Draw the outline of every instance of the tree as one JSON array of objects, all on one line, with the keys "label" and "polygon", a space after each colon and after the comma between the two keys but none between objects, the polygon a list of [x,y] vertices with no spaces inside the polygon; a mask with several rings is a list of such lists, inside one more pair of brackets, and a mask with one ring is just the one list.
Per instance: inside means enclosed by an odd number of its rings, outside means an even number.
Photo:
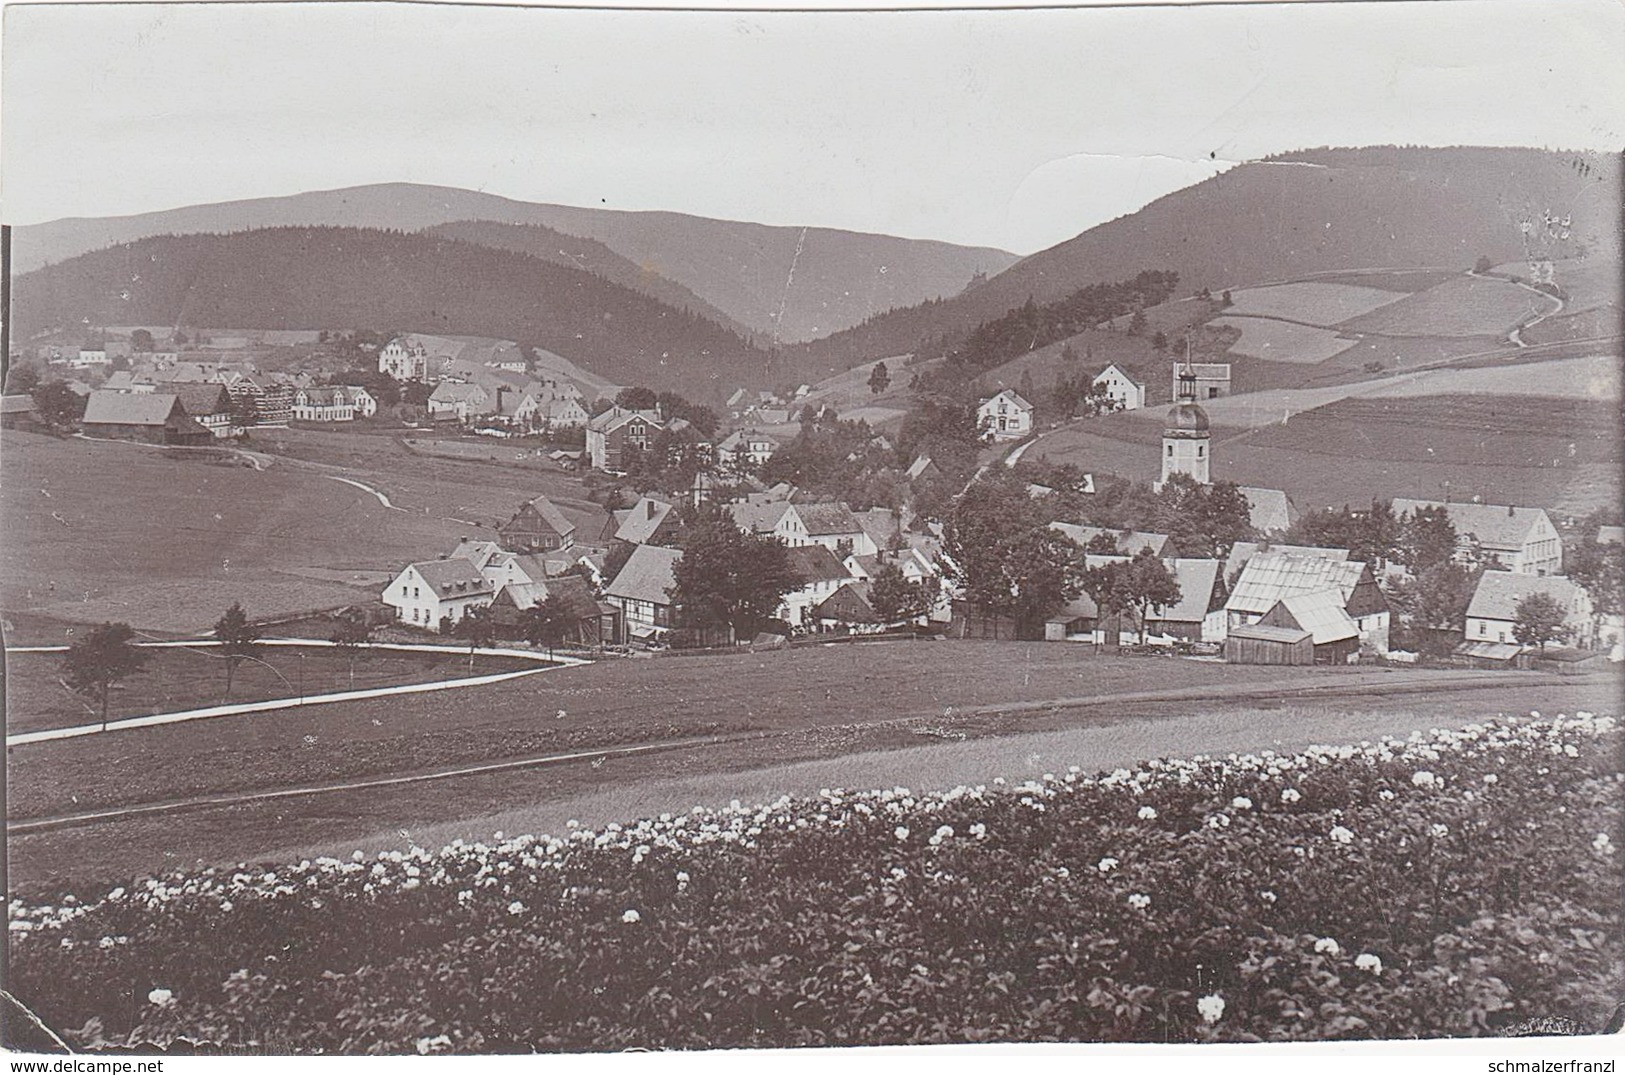
[{"label": "tree", "polygon": [[929,611],[932,596],[921,583],[909,580],[895,563],[885,562],[878,567],[871,579],[869,601],[871,607],[882,622],[887,625],[915,619]]},{"label": "tree", "polygon": [[4,390],[6,394],[26,394],[34,392],[41,382],[41,378],[37,369],[30,365],[14,365],[8,371],[5,380]]},{"label": "tree", "polygon": [[1129,335],[1139,335],[1143,333],[1147,326],[1147,320],[1145,316],[1143,308],[1136,308],[1133,313],[1127,330]]},{"label": "tree", "polygon": [[674,567],[673,601],[680,626],[705,632],[726,629],[731,642],[743,637],[753,637],[761,626],[773,620],[785,594],[800,587],[802,581],[792,570],[786,547],[775,537],[743,533],[723,508],[706,502],[697,506],[685,504],[681,510],[685,536],[682,555]]},{"label": "tree", "polygon": [[456,637],[466,640],[469,645],[469,671],[473,671],[475,651],[480,648],[488,647],[493,643],[496,633],[496,623],[489,607],[466,607],[461,617],[452,624],[451,634]]},{"label": "tree", "polygon": [[1563,626],[1568,614],[1562,604],[1548,593],[1542,591],[1531,594],[1520,601],[1515,608],[1513,634],[1515,639],[1523,646],[1538,645],[1543,655],[1547,641],[1556,641],[1567,637],[1569,631]]},{"label": "tree", "polygon": [[132,644],[134,631],[127,623],[104,623],[73,644],[64,656],[60,667],[63,680],[72,691],[92,697],[99,702],[101,727],[106,730],[110,686],[139,672],[145,667],[150,654]]},{"label": "tree", "polygon": [[1458,535],[1445,507],[1435,507],[1420,507],[1404,515],[1399,521],[1397,559],[1413,573],[1419,574],[1428,568],[1452,560],[1458,547]]},{"label": "tree", "polygon": [[1168,339],[1166,335],[1163,331],[1159,330],[1154,332],[1151,338],[1151,345],[1154,351],[1160,356],[1168,350]]},{"label": "tree", "polygon": [[250,657],[261,635],[259,628],[249,622],[240,602],[234,602],[214,625],[213,633],[220,644],[219,648],[226,662],[226,683],[225,696],[229,699],[236,667],[245,659]]},{"label": "tree", "polygon": [[354,665],[356,653],[360,646],[369,642],[373,632],[373,626],[364,613],[352,612],[341,617],[329,638],[348,657],[349,685],[354,688]]},{"label": "tree", "polygon": [[154,349],[154,340],[150,331],[143,328],[138,328],[131,333],[131,351],[138,353],[151,353]]},{"label": "tree", "polygon": [[1596,539],[1596,531],[1601,519],[1594,515],[1578,524],[1583,528],[1584,536],[1578,546],[1565,551],[1566,574],[1589,593],[1598,614],[1619,615],[1625,602],[1625,548],[1617,544],[1601,544]]},{"label": "tree", "polygon": [[1006,468],[996,468],[991,475],[970,485],[954,506],[944,526],[944,547],[968,602],[983,615],[1013,618],[1018,635],[1031,637],[1051,614],[1080,593],[1083,567],[1081,549],[1066,536],[1051,528],[1043,510],[1027,493],[1024,480]]},{"label": "tree", "polygon": [[1152,609],[1160,610],[1180,600],[1182,595],[1175,576],[1148,547],[1143,547],[1131,560],[1115,561],[1085,571],[1083,586],[1094,600],[1102,613],[1134,612],[1141,643],[1146,639],[1146,618]]},{"label": "tree", "polygon": [[522,637],[531,645],[545,645],[550,652],[564,641],[573,625],[573,618],[565,602],[555,594],[551,594],[521,614],[520,625]]},{"label": "tree", "polygon": [[1119,555],[1122,551],[1119,543],[1121,535],[1117,532],[1109,530],[1103,530],[1090,538],[1084,547],[1086,553],[1098,555]]},{"label": "tree", "polygon": [[656,408],[659,401],[657,393],[651,388],[643,386],[630,386],[622,389],[615,398],[616,405],[628,410],[648,410]]},{"label": "tree", "polygon": [[1235,542],[1253,537],[1250,503],[1236,484],[1222,481],[1204,485],[1187,475],[1177,473],[1170,476],[1157,494],[1152,524],[1141,528],[1168,534],[1176,547],[1185,556],[1205,558],[1224,558]]},{"label": "tree", "polygon": [[50,429],[57,432],[70,428],[81,420],[85,412],[86,398],[73,391],[67,384],[58,379],[41,385],[32,393],[37,417]]},{"label": "tree", "polygon": [[1494,262],[1486,255],[1481,255],[1477,260],[1474,267],[1474,273],[1482,275],[1491,271],[1494,266]]},{"label": "tree", "polygon": [[636,546],[630,542],[615,541],[605,554],[602,576],[606,584],[613,581],[623,568],[629,559]]},{"label": "tree", "polygon": [[868,386],[872,394],[878,394],[886,390],[890,383],[891,379],[884,360],[876,364],[868,380]]}]

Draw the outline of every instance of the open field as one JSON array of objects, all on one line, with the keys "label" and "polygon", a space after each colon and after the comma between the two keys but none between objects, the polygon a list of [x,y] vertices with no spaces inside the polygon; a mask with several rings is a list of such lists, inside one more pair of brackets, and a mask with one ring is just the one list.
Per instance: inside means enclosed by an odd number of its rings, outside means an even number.
[{"label": "open field", "polygon": [[1393,290],[1320,280],[1315,280],[1239,290],[1232,292],[1233,303],[1225,313],[1287,319],[1325,327],[1331,327],[1399,300],[1403,295]]},{"label": "open field", "polygon": [[[1474,496],[1582,513],[1617,498],[1621,456],[1610,404],[1542,397],[1475,395],[1347,398],[1291,415],[1286,424],[1258,422],[1256,430],[1215,425],[1213,448],[1213,476],[1241,484],[1285,489],[1300,510],[1368,503],[1372,497],[1417,496]],[[1071,462],[1085,469],[1151,481],[1158,475],[1159,415],[1156,422],[1125,415],[1074,424],[1043,437],[1029,454],[1056,462]],[[1248,397],[1232,397],[1215,403],[1240,404]]]},{"label": "open field", "polygon": [[[1189,672],[1225,675],[1224,666],[1157,659],[1156,680],[1193,683],[1177,698],[1120,700],[1107,695],[1102,704],[1003,704],[996,710],[917,708],[896,691],[841,691],[815,716],[802,715],[786,692],[776,714],[756,708],[758,732],[690,742],[655,752],[465,775],[446,779],[124,817],[103,823],[9,834],[12,886],[25,893],[88,880],[116,883],[146,872],[221,863],[288,861],[332,851],[426,844],[459,834],[532,828],[562,832],[565,819],[618,820],[734,799],[767,799],[804,788],[905,784],[922,788],[1056,771],[1070,764],[1110,766],[1129,759],[1349,739],[1456,723],[1505,711],[1549,706],[1606,709],[1618,683],[1527,675],[1318,670],[1275,680],[1256,678],[1257,669],[1201,687]],[[1088,682],[1146,683],[1145,660],[1080,657],[1072,646],[942,643],[941,648],[973,646],[994,651],[968,662],[973,668],[1005,668],[990,693],[1002,698],[1032,695],[1044,650],[1106,673]],[[349,752],[370,748],[365,743],[342,744],[343,728],[314,729],[320,742],[310,745],[265,725],[266,747],[320,772],[328,739]],[[444,756],[445,734],[401,742],[392,764],[418,764]],[[927,662],[916,677],[927,696],[947,663]],[[1283,687],[1335,692],[1313,702],[1278,697]],[[62,755],[41,771],[81,772],[86,761]],[[1058,667],[1041,679],[1072,695],[1108,691],[1052,681]],[[461,728],[481,718],[461,707],[440,715]],[[581,669],[522,681],[545,686],[591,670]],[[744,677],[768,703],[767,675]],[[284,772],[298,787],[313,782],[293,763]],[[686,723],[698,709],[692,696],[673,718]],[[595,737],[575,734],[568,749],[584,751]],[[226,754],[201,748],[197,758],[216,765]],[[533,722],[558,722],[544,711]]]},{"label": "open field", "polygon": [[[1604,307],[1618,309],[1622,284],[1622,266],[1617,262],[1597,258],[1557,260],[1553,264],[1553,278],[1567,295],[1566,313],[1579,313]],[[1531,274],[1527,262],[1519,261],[1496,266],[1492,271],[1496,274],[1528,280]]]},{"label": "open field", "polygon": [[1422,291],[1461,275],[1459,270],[1420,268],[1416,269],[1382,269],[1359,271],[1313,273],[1303,278],[1307,282],[1334,284],[1346,284],[1362,288],[1387,290],[1407,295]]},{"label": "open field", "polygon": [[[477,656],[471,668],[466,654],[359,649],[352,664],[347,654],[330,647],[260,647],[251,659],[240,661],[233,675],[231,695],[225,695],[226,660],[216,649],[150,648],[146,669],[112,689],[108,714],[110,720],[224,704],[305,696],[517,670],[526,664],[514,658]],[[95,722],[100,717],[99,706],[69,691],[58,679],[61,653],[8,653],[6,672],[6,727],[9,734]]]},{"label": "open field", "polygon": [[[516,470],[510,466],[416,456],[390,436],[315,430],[261,431],[252,447],[273,456],[273,464],[258,472],[235,461],[211,462],[212,453],[166,451],[145,446],[6,432],[0,459],[0,510],[6,521],[6,540],[0,550],[0,609],[80,622],[124,620],[139,628],[180,634],[204,631],[236,599],[258,618],[376,602],[375,573],[446,552],[462,536],[490,535],[523,500],[545,492],[578,527],[583,542],[598,538],[605,511],[582,497],[580,483],[559,473]],[[333,478],[356,480],[390,498],[388,509],[371,493]]]},{"label": "open field", "polygon": [[1242,335],[1231,347],[1231,354],[1299,364],[1319,364],[1338,355],[1353,345],[1353,340],[1342,338],[1333,330],[1260,317],[1226,316],[1215,320],[1213,324],[1237,329]]},{"label": "open field", "polygon": [[1348,319],[1341,327],[1348,331],[1397,335],[1502,337],[1518,324],[1553,308],[1554,301],[1502,280],[1463,275],[1364,315]]}]

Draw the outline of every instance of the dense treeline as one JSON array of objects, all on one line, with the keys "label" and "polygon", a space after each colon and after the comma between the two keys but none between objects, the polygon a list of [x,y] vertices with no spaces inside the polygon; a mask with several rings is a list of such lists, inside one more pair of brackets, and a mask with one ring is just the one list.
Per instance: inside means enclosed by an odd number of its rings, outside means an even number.
[{"label": "dense treeline", "polygon": [[615,381],[684,389],[694,396],[710,396],[725,386],[759,378],[768,356],[734,333],[696,314],[674,308],[588,272],[515,253],[427,235],[340,227],[286,227],[219,235],[163,236],[105,249],[24,275],[14,282],[14,308],[20,336],[66,324],[182,324],[272,329],[391,324],[399,330],[516,339],[554,351]]}]

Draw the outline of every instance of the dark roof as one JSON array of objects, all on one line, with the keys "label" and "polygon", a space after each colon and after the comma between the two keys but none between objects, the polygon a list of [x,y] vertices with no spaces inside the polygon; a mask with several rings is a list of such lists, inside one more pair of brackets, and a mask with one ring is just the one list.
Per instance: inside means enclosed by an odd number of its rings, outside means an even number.
[{"label": "dark roof", "polygon": [[1210,430],[1210,424],[1205,410],[1198,404],[1189,401],[1178,403],[1170,408],[1165,424],[1165,428],[1176,431],[1193,432],[1204,432]]},{"label": "dark roof", "polygon": [[621,570],[605,590],[605,595],[669,606],[673,600],[670,593],[675,584],[674,568],[681,555],[681,550],[651,545],[637,545]]},{"label": "dark roof", "polygon": [[826,546],[814,544],[785,549],[791,570],[805,584],[846,579],[850,577],[839,559]]},{"label": "dark roof", "polygon": [[140,394],[98,391],[94,391],[88,396],[84,424],[106,424],[152,426],[164,426],[179,400],[176,395],[165,393]]},{"label": "dark roof", "polygon": [[1565,576],[1537,576],[1491,569],[1481,576],[1466,613],[1467,618],[1515,621],[1517,604],[1536,593],[1546,593],[1573,616],[1581,594],[1580,588]]},{"label": "dark roof", "polygon": [[491,584],[470,561],[460,558],[426,561],[409,565],[441,596],[457,596],[491,591]]},{"label": "dark roof", "polygon": [[575,619],[595,618],[603,612],[591,585],[586,579],[575,575],[565,575],[548,579],[544,583],[547,597],[558,599]]},{"label": "dark roof", "polygon": [[230,396],[223,385],[203,382],[177,382],[163,387],[163,391],[175,395],[189,415],[207,415],[228,412],[230,407]]},{"label": "dark roof", "polygon": [[808,536],[844,535],[864,533],[864,529],[845,503],[834,502],[794,505]]},{"label": "dark roof", "polygon": [[[574,533],[576,528],[544,494],[534,498],[521,507],[521,512],[525,506],[532,508],[546,525],[561,537]],[[509,527],[519,518],[517,513],[514,520],[510,520]]]}]

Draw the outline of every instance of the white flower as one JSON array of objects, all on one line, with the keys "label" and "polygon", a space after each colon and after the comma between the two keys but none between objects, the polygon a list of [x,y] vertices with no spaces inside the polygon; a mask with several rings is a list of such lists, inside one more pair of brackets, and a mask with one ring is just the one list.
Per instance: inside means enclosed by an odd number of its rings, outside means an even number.
[{"label": "white flower", "polygon": [[1136,893],[1128,896],[1127,901],[1130,906],[1142,910],[1149,906],[1151,902],[1150,896],[1142,894]]},{"label": "white flower", "polygon": [[897,826],[894,831],[895,838],[899,841],[906,841],[909,835],[910,830],[905,826]]},{"label": "white flower", "polygon": [[1301,800],[1301,793],[1293,788],[1289,787],[1283,789],[1281,793],[1281,801],[1284,803],[1295,803]]},{"label": "white flower", "polygon": [[1314,947],[1315,952],[1328,954],[1332,956],[1338,955],[1340,951],[1340,947],[1336,941],[1329,937],[1323,937],[1316,941]]},{"label": "white flower", "polygon": [[1208,827],[1216,829],[1230,826],[1230,820],[1227,815],[1220,813],[1208,817],[1205,822]]},{"label": "white flower", "polygon": [[416,1048],[420,1055],[426,1055],[433,1049],[443,1046],[450,1046],[450,1038],[443,1034],[433,1037],[423,1037],[416,1040]]},{"label": "white flower", "polygon": [[985,824],[978,822],[969,827],[969,831],[971,835],[978,839],[983,839],[986,835],[986,828]]},{"label": "white flower", "polygon": [[510,903],[507,908],[507,912],[511,915],[519,915],[525,911],[525,906],[521,901],[515,900]]},{"label": "white flower", "polygon": [[1430,833],[1435,838],[1445,838],[1449,833],[1449,827],[1443,824],[1435,823],[1430,826]]},{"label": "white flower", "polygon": [[1352,831],[1343,826],[1339,825],[1333,827],[1330,831],[1329,836],[1335,842],[1346,845],[1352,842],[1354,835]]},{"label": "white flower", "polygon": [[1205,1023],[1210,1024],[1216,1023],[1223,1016],[1225,1005],[1224,999],[1215,993],[1201,998],[1197,1002],[1198,1011]]},{"label": "white flower", "polygon": [[1419,770],[1413,774],[1412,781],[1413,785],[1420,787],[1430,787],[1434,785],[1436,781],[1434,774],[1426,770]]},{"label": "white flower", "polygon": [[679,884],[687,884],[690,880],[690,875],[685,871],[679,871],[676,875],[676,879]]},{"label": "white flower", "polygon": [[1248,798],[1244,796],[1238,796],[1232,799],[1231,808],[1239,810],[1251,809],[1253,805],[1252,801]]},{"label": "white flower", "polygon": [[1158,816],[1156,809],[1150,806],[1143,806],[1139,809],[1137,817],[1141,820],[1155,820]]},{"label": "white flower", "polygon": [[1096,866],[1100,873],[1104,874],[1108,873],[1119,865],[1119,860],[1113,857],[1103,857]]},{"label": "white flower", "polygon": [[1384,801],[1392,801],[1395,797],[1395,793],[1389,789],[1383,787],[1378,794],[1380,799]]},{"label": "white flower", "polygon": [[1265,890],[1260,893],[1261,898],[1269,903],[1274,904],[1278,899],[1277,894],[1269,890]]},{"label": "white flower", "polygon": [[148,993],[147,998],[149,1002],[157,1006],[162,1007],[168,1006],[173,1003],[173,994],[171,990],[160,988],[154,988]]},{"label": "white flower", "polygon": [[1370,973],[1374,975],[1381,975],[1383,967],[1380,958],[1370,953],[1361,953],[1354,961],[1356,968]]},{"label": "white flower", "polygon": [[1600,833],[1594,839],[1591,845],[1598,854],[1610,855],[1614,853],[1614,849],[1610,837],[1605,833]]},{"label": "white flower", "polygon": [[949,839],[955,837],[955,831],[952,826],[946,824],[941,826],[936,830],[935,837],[941,840]]},{"label": "white flower", "polygon": [[1494,784],[1498,782],[1498,776],[1492,772],[1483,776],[1483,783],[1488,784]]},{"label": "white flower", "polygon": [[907,877],[907,871],[901,867],[893,867],[890,872],[891,877],[897,881],[901,881]]},{"label": "white flower", "polygon": [[627,909],[620,918],[622,922],[628,924],[633,924],[638,923],[641,919],[640,913],[634,909]]}]

